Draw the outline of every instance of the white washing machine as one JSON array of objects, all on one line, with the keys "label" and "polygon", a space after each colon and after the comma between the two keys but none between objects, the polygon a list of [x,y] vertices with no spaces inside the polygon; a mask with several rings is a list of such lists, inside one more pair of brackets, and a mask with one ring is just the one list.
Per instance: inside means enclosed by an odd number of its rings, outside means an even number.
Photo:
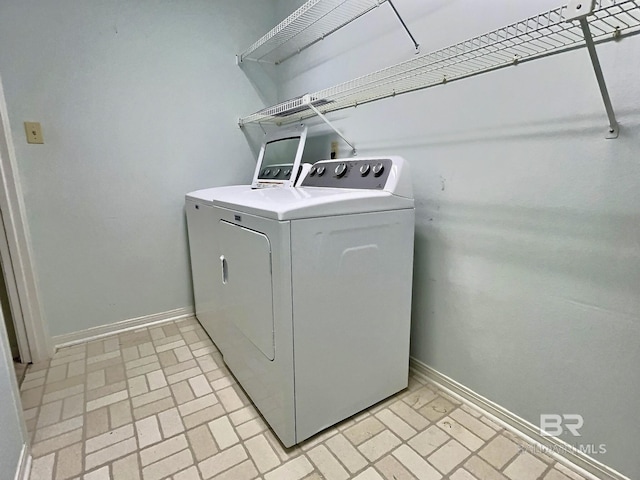
[{"label": "white washing machine", "polygon": [[414,204],[408,165],[399,157],[317,161],[298,188],[251,189],[244,186],[221,187],[197,191],[185,196],[197,317],[223,355],[224,361],[282,442],[287,448],[405,388],[408,382],[409,344],[414,231]]}]

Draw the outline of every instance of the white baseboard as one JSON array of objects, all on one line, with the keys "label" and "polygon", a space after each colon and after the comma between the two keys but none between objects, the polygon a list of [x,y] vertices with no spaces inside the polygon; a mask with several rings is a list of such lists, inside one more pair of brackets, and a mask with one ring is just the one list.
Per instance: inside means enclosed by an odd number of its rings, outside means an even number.
[{"label": "white baseboard", "polygon": [[67,334],[52,337],[52,342],[56,349],[70,346],[90,341],[146,326],[158,324],[188,318],[194,316],[194,311],[193,307],[184,307],[168,311],[152,314],[91,328],[84,330]]},{"label": "white baseboard", "polygon": [[410,368],[414,375],[436,385],[444,391],[456,398],[480,411],[485,415],[508,430],[540,448],[561,463],[577,471],[586,477],[595,480],[631,480],[625,476],[572,447],[558,438],[541,435],[539,428],[524,419],[448,377],[433,369],[415,358],[410,357]]},{"label": "white baseboard", "polygon": [[30,475],[31,465],[32,458],[30,454],[30,450],[28,444],[25,443],[22,449],[18,465],[15,475],[15,480],[28,480]]}]

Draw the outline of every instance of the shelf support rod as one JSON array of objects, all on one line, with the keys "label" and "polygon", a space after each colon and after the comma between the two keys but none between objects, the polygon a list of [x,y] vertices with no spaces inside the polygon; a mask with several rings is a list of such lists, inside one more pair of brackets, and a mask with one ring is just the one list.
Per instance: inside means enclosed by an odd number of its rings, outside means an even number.
[{"label": "shelf support rod", "polygon": [[392,0],[387,0],[394,12],[400,22],[408,35],[411,39],[414,45],[417,54],[420,52],[419,45],[414,37],[396,8]]},{"label": "shelf support rod", "polygon": [[571,21],[578,20],[581,28],[587,49],[589,53],[592,64],[609,121],[609,126],[606,138],[611,139],[617,138],[619,133],[619,126],[617,122],[604,77],[595,46],[588,22],[587,17],[592,14],[595,7],[595,0],[570,0],[566,8],[565,21]]},{"label": "shelf support rod", "polygon": [[607,138],[618,138],[619,128],[615,115],[599,60],[588,23],[587,18],[580,18],[580,23],[593,67],[605,108],[609,121],[609,128]]},{"label": "shelf support rod", "polygon": [[315,106],[308,101],[307,100],[306,105],[319,117],[346,143],[351,147],[352,151],[352,155],[357,155],[357,151],[354,145],[343,136],[343,135]]}]

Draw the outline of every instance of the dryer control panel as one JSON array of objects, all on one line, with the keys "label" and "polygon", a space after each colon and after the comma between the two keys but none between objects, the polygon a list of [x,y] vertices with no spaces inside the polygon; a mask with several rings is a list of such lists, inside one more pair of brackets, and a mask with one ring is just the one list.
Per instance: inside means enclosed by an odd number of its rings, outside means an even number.
[{"label": "dryer control panel", "polygon": [[313,165],[300,186],[305,187],[318,187],[384,190],[393,166],[393,160],[386,158],[364,158],[362,159],[347,159],[325,160],[317,162]]}]

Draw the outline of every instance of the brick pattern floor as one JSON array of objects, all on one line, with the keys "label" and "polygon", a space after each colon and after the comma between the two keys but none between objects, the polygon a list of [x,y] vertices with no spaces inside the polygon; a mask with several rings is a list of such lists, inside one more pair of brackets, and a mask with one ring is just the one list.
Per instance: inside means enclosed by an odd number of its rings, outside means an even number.
[{"label": "brick pattern floor", "polygon": [[95,480],[252,480],[348,480],[435,480],[444,478],[454,480],[581,480],[581,476],[542,454],[473,409],[434,387],[411,377],[410,388],[291,449],[284,449],[226,368],[219,353],[195,318],[146,328],[59,350],[51,361],[30,366],[21,389],[25,415],[32,444],[33,463],[30,480],[72,479]]}]

